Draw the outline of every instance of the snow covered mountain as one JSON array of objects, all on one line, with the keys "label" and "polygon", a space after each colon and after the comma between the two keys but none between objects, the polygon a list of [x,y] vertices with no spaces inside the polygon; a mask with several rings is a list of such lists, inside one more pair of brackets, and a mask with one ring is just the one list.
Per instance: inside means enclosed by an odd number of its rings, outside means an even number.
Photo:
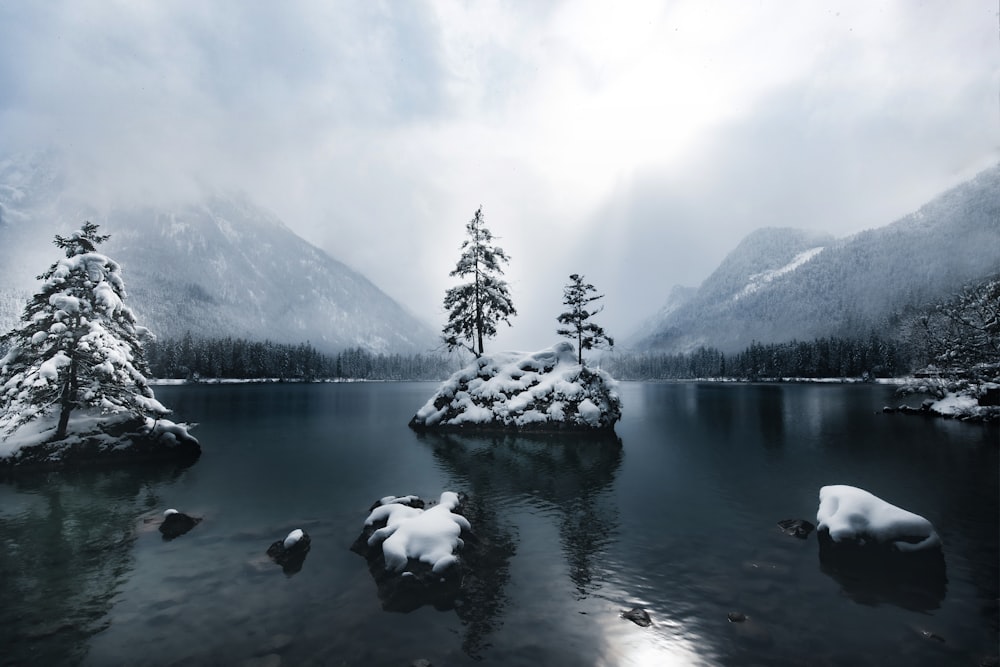
[{"label": "snow covered mountain", "polygon": [[624,342],[629,349],[685,352],[704,344],[727,352],[742,349],[753,341],[776,342],[833,335],[851,337],[889,328],[908,310],[948,296],[967,283],[1000,271],[1000,164],[932,200],[916,212],[889,225],[841,239],[795,229],[760,229],[747,236],[697,289],[671,290],[667,306]]},{"label": "snow covered mountain", "polygon": [[357,345],[375,352],[422,353],[438,345],[434,332],[361,275],[294,234],[278,218],[254,205],[244,193],[217,194],[166,209],[148,207],[96,208],[63,192],[62,181],[43,158],[0,160],[0,299],[0,330],[7,331],[14,323],[28,294],[34,291],[34,278],[58,257],[51,243],[54,234],[72,231],[85,219],[99,224],[112,237],[101,250],[122,265],[131,306],[140,322],[159,336],[178,337],[189,331],[196,336],[230,336],[289,343],[310,342],[320,350],[333,351]]}]

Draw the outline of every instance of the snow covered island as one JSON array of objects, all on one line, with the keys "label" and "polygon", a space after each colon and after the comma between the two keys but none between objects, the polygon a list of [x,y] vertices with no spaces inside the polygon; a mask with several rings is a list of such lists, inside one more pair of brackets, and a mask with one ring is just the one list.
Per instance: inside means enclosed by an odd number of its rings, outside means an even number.
[{"label": "snow covered island", "polygon": [[614,380],[606,372],[579,364],[574,345],[561,341],[553,347],[529,354],[512,352],[481,356],[444,382],[433,397],[411,418],[410,427],[416,430],[502,430],[595,432],[612,430],[621,415],[621,403]]},{"label": "snow covered island", "polygon": [[437,503],[428,503],[414,495],[385,497],[374,503],[361,533],[350,549],[365,557],[378,587],[378,593],[385,609],[391,611],[411,611],[425,604],[431,604],[440,609],[450,608],[461,591],[463,559],[460,555],[468,543],[475,542],[470,523],[461,512],[461,500],[458,494],[446,491],[441,494]]},{"label": "snow covered island", "polygon": [[29,467],[56,468],[84,464],[161,460],[194,460],[200,453],[200,443],[188,433],[188,426],[163,419],[170,411],[157,401],[147,381],[142,341],[150,332],[137,324],[133,311],[124,304],[126,294],[119,264],[95,250],[109,236],[97,234],[98,226],[88,222],[68,237],[55,236],[55,245],[66,253],[41,276],[42,286],[26,306],[19,326],[0,337],[7,354],[0,355],[0,470]]}]

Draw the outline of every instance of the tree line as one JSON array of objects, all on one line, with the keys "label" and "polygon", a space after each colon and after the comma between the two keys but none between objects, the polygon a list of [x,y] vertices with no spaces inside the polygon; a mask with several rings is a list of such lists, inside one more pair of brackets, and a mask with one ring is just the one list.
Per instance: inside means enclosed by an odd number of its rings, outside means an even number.
[{"label": "tree line", "polygon": [[874,335],[862,339],[818,338],[812,341],[794,341],[768,344],[753,342],[741,352],[727,355],[715,348],[701,347],[692,352],[671,354],[650,352],[607,355],[601,361],[602,368],[621,380],[643,380],[717,378],[751,380],[790,377],[813,378],[836,377],[895,377],[910,372],[911,356],[898,341]]},{"label": "tree line", "polygon": [[[189,334],[180,339],[162,339],[146,344],[146,357],[152,377],[188,379],[280,379],[309,381],[333,379],[392,380],[444,380],[464,363],[455,356],[429,353],[412,355],[375,353],[360,347],[350,348],[333,355],[319,352],[309,343],[289,344],[233,338],[199,339]],[[714,348],[702,347],[692,352],[672,354],[648,352],[606,354],[601,360],[601,367],[620,380],[651,380],[717,378],[748,380],[788,377],[816,378],[829,377],[896,377],[910,372],[912,355],[901,342],[872,335],[865,339],[819,338],[814,340],[767,344],[755,342],[739,353],[727,355]]]},{"label": "tree line", "polygon": [[375,353],[360,347],[348,348],[336,354],[327,354],[319,351],[309,343],[290,344],[234,338],[198,338],[189,333],[179,339],[164,338],[147,343],[144,350],[151,377],[189,379],[274,379],[307,381],[335,379],[396,380],[437,380],[446,377],[458,367],[458,361],[451,356],[438,354],[418,354],[412,355]]}]

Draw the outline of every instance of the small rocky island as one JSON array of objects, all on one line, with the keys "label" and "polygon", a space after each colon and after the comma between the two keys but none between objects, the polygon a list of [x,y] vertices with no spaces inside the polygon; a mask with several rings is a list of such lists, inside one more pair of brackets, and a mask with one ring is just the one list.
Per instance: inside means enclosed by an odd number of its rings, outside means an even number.
[{"label": "small rocky island", "polygon": [[605,372],[579,363],[577,353],[572,343],[560,342],[552,347],[533,353],[510,352],[481,356],[445,381],[430,400],[411,418],[410,427],[418,431],[504,430],[542,432],[560,431],[581,432],[610,432],[621,416],[621,401],[616,389],[616,382]]}]

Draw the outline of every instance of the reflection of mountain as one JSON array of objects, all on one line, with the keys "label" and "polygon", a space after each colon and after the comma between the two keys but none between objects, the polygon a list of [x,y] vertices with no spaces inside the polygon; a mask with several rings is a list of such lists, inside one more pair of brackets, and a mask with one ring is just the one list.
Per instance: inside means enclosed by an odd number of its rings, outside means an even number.
[{"label": "reflection of mountain", "polygon": [[124,470],[90,470],[52,474],[23,475],[11,482],[0,482],[0,599],[0,646],[4,647],[0,664],[73,664],[82,660],[89,638],[106,626],[105,617],[111,607],[119,585],[133,566],[131,548],[135,539],[135,522],[138,516],[158,501],[142,489],[166,481],[177,473],[177,469],[135,467]]},{"label": "reflection of mountain", "polygon": [[489,580],[479,594],[480,600],[468,611],[476,615],[473,623],[460,613],[469,628],[466,647],[483,647],[486,636],[500,625],[499,617],[503,610],[503,585],[507,579],[506,562],[514,552],[514,544],[508,529],[500,527],[505,508],[525,503],[543,515],[552,516],[557,524],[571,579],[581,597],[596,589],[598,558],[615,538],[617,511],[607,493],[623,460],[621,444],[616,436],[589,436],[554,434],[450,434],[428,433],[419,437],[433,448],[435,457],[456,485],[467,492],[473,512],[469,517],[476,532],[488,525],[487,537],[509,547],[504,560],[496,563],[497,572],[488,576]]}]

